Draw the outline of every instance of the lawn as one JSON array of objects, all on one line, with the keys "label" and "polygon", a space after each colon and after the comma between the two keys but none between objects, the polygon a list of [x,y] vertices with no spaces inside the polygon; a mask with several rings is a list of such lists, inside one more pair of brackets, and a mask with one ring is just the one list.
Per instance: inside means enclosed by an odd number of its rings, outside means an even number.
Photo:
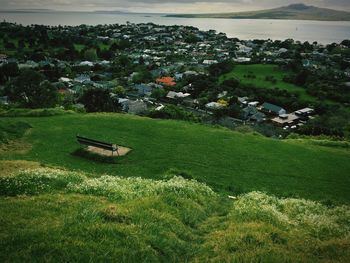
[{"label": "lawn", "polygon": [[[225,80],[235,78],[239,79],[243,84],[250,84],[254,85],[259,88],[264,88],[271,89],[278,88],[276,89],[286,90],[290,92],[299,94],[301,99],[311,101],[315,101],[315,98],[307,94],[305,89],[290,83],[283,82],[283,77],[289,74],[289,72],[284,71],[276,65],[268,64],[253,64],[251,65],[236,65],[231,72],[225,74],[220,77],[220,82],[223,82]],[[265,79],[268,76],[273,76],[277,83],[273,83]],[[248,78],[247,75],[255,75],[255,78]]]},{"label": "lawn", "polygon": [[[350,181],[348,174],[350,170],[350,151],[346,150],[308,144],[285,142],[266,138],[256,135],[243,134],[224,129],[177,121],[156,120],[119,114],[72,114],[67,115],[48,117],[18,117],[11,120],[27,122],[33,127],[23,140],[27,153],[20,151],[7,151],[0,153],[0,158],[4,160],[23,160],[41,163],[48,166],[56,166],[93,173],[99,175],[106,173],[126,177],[138,177],[158,179],[167,171],[172,168],[186,171],[192,174],[195,179],[206,183],[215,190],[222,193],[237,193],[258,190],[281,196],[296,196],[318,200],[330,199],[343,203],[348,203],[350,199],[348,188]],[[120,159],[117,164],[107,164],[94,162],[70,154],[80,147],[74,138],[77,134],[129,147],[134,150],[128,155]]]},{"label": "lawn", "polygon": [[85,45],[81,44],[74,44],[74,47],[76,51],[81,52],[81,49],[82,51],[85,47]]},{"label": "lawn", "polygon": [[[277,141],[256,135],[242,134],[225,129],[184,122],[157,120],[121,114],[70,114],[46,117],[1,117],[0,122],[0,132],[4,143],[0,143],[0,262],[115,262],[193,262],[347,262],[350,255],[349,170],[350,150],[333,147],[325,147],[294,141]],[[115,164],[98,163],[71,155],[79,146],[74,139],[76,134],[132,147],[133,151]],[[280,196],[293,195],[327,202],[271,196],[271,192]],[[195,177],[198,181],[183,179],[179,174]],[[237,195],[238,191],[250,191],[244,194]],[[228,193],[235,198],[226,198]],[[251,190],[264,191],[268,194]]]}]

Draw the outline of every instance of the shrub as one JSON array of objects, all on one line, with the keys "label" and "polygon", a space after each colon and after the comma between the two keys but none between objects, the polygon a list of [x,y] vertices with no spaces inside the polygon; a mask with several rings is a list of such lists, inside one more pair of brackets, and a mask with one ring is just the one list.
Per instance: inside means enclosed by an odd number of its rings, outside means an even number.
[{"label": "shrub", "polygon": [[0,117],[39,117],[54,116],[68,114],[73,114],[74,112],[75,111],[66,110],[59,108],[54,108],[34,109],[30,109],[15,108],[0,112]]},{"label": "shrub", "polygon": [[61,190],[66,188],[69,183],[80,183],[86,178],[82,173],[63,171],[65,170],[51,169],[41,168],[34,170],[25,170],[21,171],[14,177],[0,177],[0,195],[9,196],[14,196],[18,195],[27,194],[31,195],[46,192],[50,192],[54,190]]},{"label": "shrub", "polygon": [[193,113],[186,111],[181,108],[174,105],[167,105],[162,109],[158,111],[154,110],[149,112],[148,116],[152,118],[169,119],[175,119],[189,121],[198,122],[200,121],[199,117],[195,116]]},{"label": "shrub", "polygon": [[142,197],[153,196],[157,196],[163,194],[174,194],[177,196],[187,198],[198,201],[202,201],[208,197],[212,197],[216,195],[211,188],[204,184],[193,180],[187,180],[179,176],[175,176],[168,180],[159,180],[143,179],[138,177],[134,178],[125,178],[105,175],[98,178],[89,178],[83,173],[54,169],[41,168],[34,170],[26,170],[20,171],[18,175],[13,177],[0,177],[0,195],[11,196],[25,194],[35,194],[57,190],[63,190],[74,193],[87,194],[98,196],[103,196],[115,200],[129,200]]},{"label": "shrub", "polygon": [[182,170],[180,170],[176,168],[171,168],[164,174],[163,178],[166,179],[170,179],[176,176],[181,176],[182,178],[189,179],[194,179],[192,174],[190,172]]}]

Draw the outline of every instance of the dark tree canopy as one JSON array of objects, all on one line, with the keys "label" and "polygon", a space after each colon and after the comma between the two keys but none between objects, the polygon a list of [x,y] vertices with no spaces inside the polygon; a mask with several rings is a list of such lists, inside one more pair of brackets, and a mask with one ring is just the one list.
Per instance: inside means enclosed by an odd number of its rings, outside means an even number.
[{"label": "dark tree canopy", "polygon": [[110,93],[108,90],[97,88],[90,88],[85,91],[80,99],[80,102],[83,103],[87,112],[114,112],[118,110],[118,103],[114,102],[110,95]]},{"label": "dark tree canopy", "polygon": [[45,76],[38,72],[30,69],[26,69],[21,72],[19,76],[10,82],[8,84],[5,88],[5,93],[9,98],[13,102],[18,103],[22,106],[32,108],[43,108],[54,107],[58,100],[58,94],[56,89],[50,82],[45,80]]}]

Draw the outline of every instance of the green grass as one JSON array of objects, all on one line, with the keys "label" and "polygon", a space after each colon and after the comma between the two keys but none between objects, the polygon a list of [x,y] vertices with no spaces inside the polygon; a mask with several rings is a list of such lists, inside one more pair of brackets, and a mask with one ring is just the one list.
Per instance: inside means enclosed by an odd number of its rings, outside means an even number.
[{"label": "green grass", "polygon": [[[0,123],[29,123],[33,128],[20,139],[23,144],[32,145],[21,152],[10,149],[0,155],[0,262],[147,262],[344,262],[348,262],[350,255],[350,213],[348,188],[349,182],[348,176],[350,151],[345,148],[327,147],[290,140],[286,142],[269,139],[256,135],[238,133],[225,129],[184,122],[157,120],[119,114],[67,114],[47,117],[3,117]],[[81,147],[74,141],[77,133],[90,137],[127,146],[133,149],[131,153],[118,160],[116,164],[99,163],[70,154]],[[321,201],[278,197],[255,191],[235,196],[234,201],[223,195],[230,190],[231,196],[235,190],[262,190],[282,196],[291,194]],[[64,166],[65,170],[49,167]],[[7,126],[1,125],[0,130],[5,130]],[[20,131],[17,139],[24,134]]]},{"label": "green grass", "polygon": [[[31,118],[18,116],[15,120],[27,122],[33,127],[28,135],[22,140],[32,147],[25,153],[7,151],[1,154],[0,158],[4,160],[24,160],[38,162],[44,165],[63,167],[73,170],[79,170],[100,175],[104,173],[126,177],[160,178],[171,168],[189,172],[193,178],[206,183],[215,190],[224,193],[236,193],[256,190],[263,191],[280,196],[297,196],[318,200],[331,200],[342,203],[349,203],[350,197],[348,189],[350,165],[349,159],[350,154],[348,150],[302,143],[278,141],[255,135],[243,134],[225,129],[206,126],[184,122],[165,120],[159,120],[116,114],[74,114],[49,117]],[[80,147],[75,138],[76,134],[126,146],[134,150],[124,158],[118,159],[116,164],[110,164],[94,162],[70,154]]]},{"label": "green grass", "polygon": [[299,199],[281,199],[258,192],[253,192],[239,196],[234,201],[222,198],[203,184],[177,177],[168,180],[134,179],[111,177],[91,178],[85,174],[49,169],[40,169],[33,171],[25,171],[14,177],[0,177],[0,223],[0,262],[114,262],[117,258],[118,262],[298,262],[347,262],[350,255],[350,211],[348,206],[329,207],[316,202]]},{"label": "green grass", "polygon": [[[240,80],[244,84],[250,84],[254,85],[259,88],[273,89],[276,88],[281,90],[285,90],[289,92],[299,94],[301,99],[311,101],[315,101],[315,98],[307,94],[305,89],[290,83],[283,82],[283,77],[290,74],[288,72],[284,71],[276,65],[266,64],[253,64],[251,65],[236,65],[231,72],[225,74],[220,77],[219,81],[222,82],[229,79],[236,78]],[[272,83],[272,82],[265,79],[266,76],[272,76],[276,79],[276,83]],[[245,75],[249,75],[252,74],[256,76],[256,78],[246,78]]]},{"label": "green grass", "polygon": [[0,120],[0,144],[5,143],[7,143],[13,140],[21,138],[25,133],[28,129],[32,128],[31,127],[28,123],[23,122],[5,121],[5,122]]},{"label": "green grass", "polygon": [[110,48],[111,44],[107,44],[102,42],[100,42],[99,41],[98,46],[100,49],[101,50],[108,50]]},{"label": "green grass", "polygon": [[81,52],[81,49],[82,51],[85,47],[85,45],[81,44],[74,44],[74,47],[76,51]]}]

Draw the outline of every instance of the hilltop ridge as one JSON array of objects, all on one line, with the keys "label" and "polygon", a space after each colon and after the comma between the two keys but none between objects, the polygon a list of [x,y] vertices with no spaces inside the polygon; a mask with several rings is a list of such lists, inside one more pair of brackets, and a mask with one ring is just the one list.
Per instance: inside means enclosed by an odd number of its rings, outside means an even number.
[{"label": "hilltop ridge", "polygon": [[320,8],[315,6],[311,6],[299,3],[277,8],[263,10],[242,12],[221,13],[201,14],[183,14],[167,15],[170,17],[202,18],[215,18],[238,19],[279,19],[302,20],[308,20],[331,21],[350,21],[350,12],[342,11],[335,10],[326,8]]}]

